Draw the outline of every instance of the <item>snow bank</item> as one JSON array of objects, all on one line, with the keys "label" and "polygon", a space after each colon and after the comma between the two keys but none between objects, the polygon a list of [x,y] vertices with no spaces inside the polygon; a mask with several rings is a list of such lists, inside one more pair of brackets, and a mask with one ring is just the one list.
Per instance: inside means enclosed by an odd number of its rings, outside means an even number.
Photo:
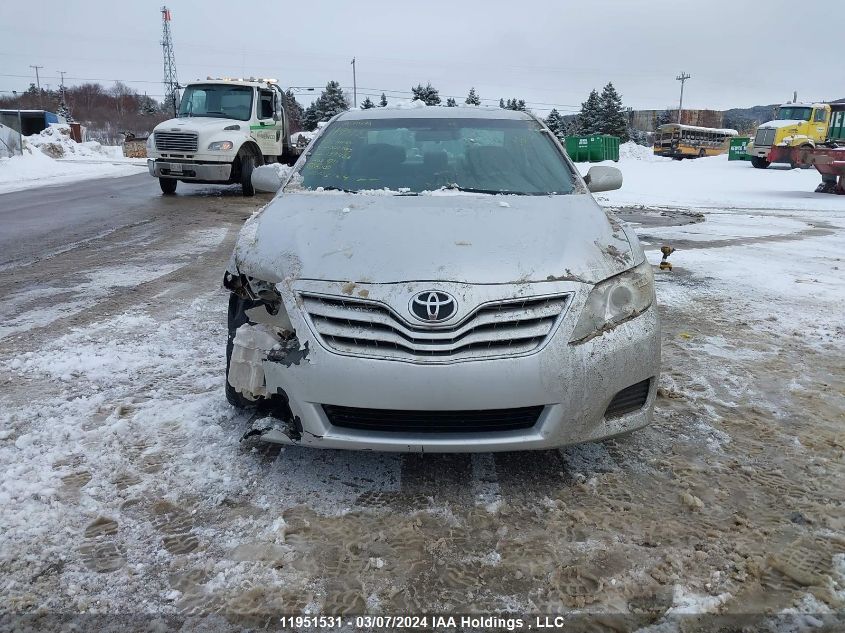
[{"label": "snow bank", "polygon": [[123,158],[121,147],[104,146],[97,142],[76,143],[70,136],[70,126],[60,124],[51,126],[40,133],[23,138],[23,154],[0,159],[0,194],[40,186],[65,183],[94,178],[126,176],[141,173],[146,160]]},{"label": "snow bank", "polygon": [[644,146],[630,141],[620,145],[619,151],[620,157],[620,161],[624,161],[635,160],[652,162],[661,161],[667,161],[671,159],[654,155],[652,146]]},{"label": "snow bank", "polygon": [[71,138],[70,126],[63,124],[52,124],[40,133],[23,137],[24,152],[34,153],[38,151],[52,158],[76,159],[81,158],[97,158],[122,159],[124,154],[120,146],[104,146],[98,142],[92,141],[78,143]]}]

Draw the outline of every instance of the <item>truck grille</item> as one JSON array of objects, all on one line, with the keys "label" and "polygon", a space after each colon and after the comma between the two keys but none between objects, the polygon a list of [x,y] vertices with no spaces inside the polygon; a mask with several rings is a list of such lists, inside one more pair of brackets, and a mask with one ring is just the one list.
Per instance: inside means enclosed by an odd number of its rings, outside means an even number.
[{"label": "truck grille", "polygon": [[476,433],[501,432],[531,428],[535,425],[544,407],[536,406],[506,409],[447,411],[426,411],[375,409],[348,407],[331,405],[323,405],[323,409],[330,423],[338,427],[362,430],[388,432],[445,433]]},{"label": "truck grille", "polygon": [[527,353],[537,349],[549,335],[570,298],[570,294],[502,301],[483,304],[456,325],[436,328],[413,326],[385,305],[379,302],[312,294],[302,294],[303,306],[311,321],[313,328],[328,348],[343,354],[418,362],[438,363],[498,356],[509,356]]},{"label": "truck grille", "polygon": [[197,133],[154,132],[154,136],[156,149],[162,151],[189,153],[196,153],[198,145]]},{"label": "truck grille", "polygon": [[776,129],[772,128],[758,128],[755,138],[754,143],[755,146],[769,146],[773,145],[776,132]]}]

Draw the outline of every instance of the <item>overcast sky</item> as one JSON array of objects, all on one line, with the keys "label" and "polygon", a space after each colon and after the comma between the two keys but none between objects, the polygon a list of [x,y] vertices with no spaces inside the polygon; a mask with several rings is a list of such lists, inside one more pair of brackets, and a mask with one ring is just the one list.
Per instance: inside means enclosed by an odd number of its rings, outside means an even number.
[{"label": "overcast sky", "polygon": [[[492,104],[502,97],[520,97],[541,114],[554,105],[561,111],[576,110],[591,90],[613,80],[626,105],[638,109],[677,107],[679,84],[674,78],[683,70],[692,75],[685,88],[684,107],[723,109],[787,101],[796,89],[801,100],[845,98],[841,67],[841,26],[826,18],[839,1],[821,5],[822,15],[807,11],[810,5],[792,0],[590,0],[572,1],[429,0],[279,1],[166,0],[173,16],[172,27],[178,76],[181,82],[206,77],[252,75],[278,78],[283,86],[323,86],[331,78],[352,89],[351,57],[356,56],[358,97],[406,96],[412,84],[431,82],[445,96],[464,98],[471,85]],[[119,0],[39,0],[37,4],[1,0],[0,5],[0,91],[24,90],[35,77],[30,65],[42,65],[42,85],[58,86],[58,71],[66,71],[66,83],[121,80],[159,100],[163,94],[160,2]],[[789,32],[797,22],[807,27],[800,38],[789,39]],[[307,104],[314,93],[304,92],[300,101]]]}]

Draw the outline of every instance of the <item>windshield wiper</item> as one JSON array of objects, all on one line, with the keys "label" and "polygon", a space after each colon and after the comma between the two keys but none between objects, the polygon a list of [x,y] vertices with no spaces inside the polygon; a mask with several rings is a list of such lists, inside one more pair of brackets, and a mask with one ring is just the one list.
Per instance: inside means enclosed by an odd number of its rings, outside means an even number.
[{"label": "windshield wiper", "polygon": [[448,190],[454,190],[464,192],[477,193],[493,195],[531,195],[521,192],[502,190],[485,189],[465,187],[453,183],[441,188]]}]

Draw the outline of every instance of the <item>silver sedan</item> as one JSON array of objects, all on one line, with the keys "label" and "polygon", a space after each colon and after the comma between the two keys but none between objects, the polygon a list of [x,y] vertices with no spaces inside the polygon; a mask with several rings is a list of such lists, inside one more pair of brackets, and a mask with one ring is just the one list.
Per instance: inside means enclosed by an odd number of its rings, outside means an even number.
[{"label": "silver sedan", "polygon": [[634,233],[600,208],[590,193],[621,187],[620,171],[597,165],[582,179],[553,134],[533,115],[501,109],[428,107],[415,109],[378,108],[344,113],[334,118],[313,141],[271,203],[244,225],[223,282],[230,292],[226,393],[231,404],[259,410],[249,434],[271,441],[318,447],[398,451],[454,452],[543,449],[623,434],[647,425],[651,420],[660,361],[660,333],[652,270]]}]

